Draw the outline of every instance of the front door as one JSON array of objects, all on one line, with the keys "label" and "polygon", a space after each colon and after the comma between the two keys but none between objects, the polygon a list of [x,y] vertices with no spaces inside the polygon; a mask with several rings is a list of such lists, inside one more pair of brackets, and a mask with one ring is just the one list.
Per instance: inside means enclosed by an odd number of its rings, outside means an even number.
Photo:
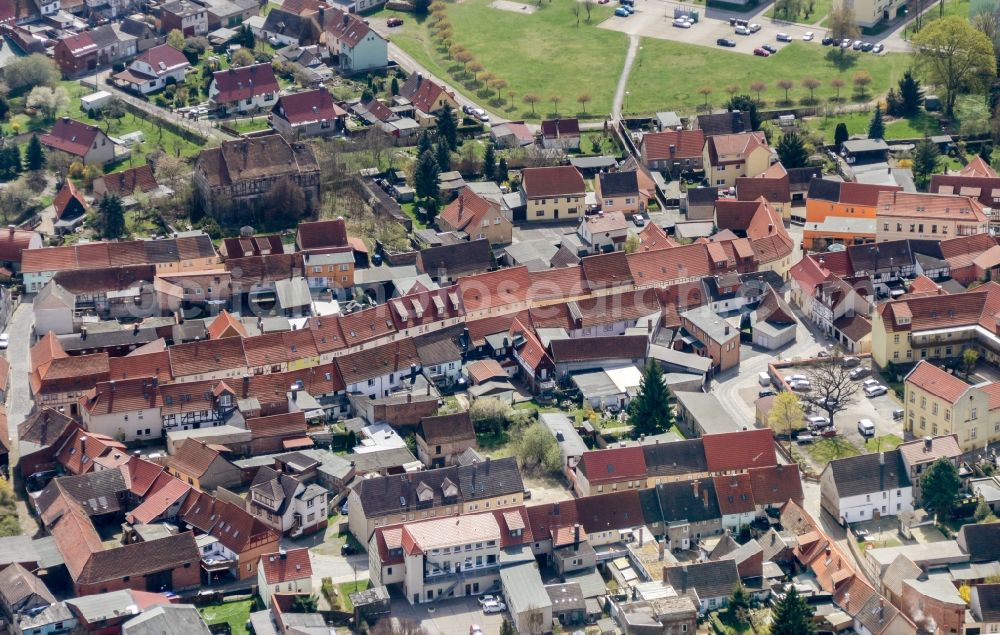
[{"label": "front door", "polygon": [[465,595],[468,596],[472,595],[471,585],[466,583],[465,588]]}]

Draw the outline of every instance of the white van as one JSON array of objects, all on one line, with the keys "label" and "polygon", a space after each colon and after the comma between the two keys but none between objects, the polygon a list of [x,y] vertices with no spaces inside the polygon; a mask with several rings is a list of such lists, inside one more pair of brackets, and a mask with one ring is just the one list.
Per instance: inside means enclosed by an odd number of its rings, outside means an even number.
[{"label": "white van", "polygon": [[771,385],[771,379],[769,373],[765,372],[760,372],[758,375],[758,381],[761,386],[768,387]]},{"label": "white van", "polygon": [[868,419],[862,419],[858,421],[858,432],[865,438],[871,438],[875,436],[876,430],[874,423]]}]

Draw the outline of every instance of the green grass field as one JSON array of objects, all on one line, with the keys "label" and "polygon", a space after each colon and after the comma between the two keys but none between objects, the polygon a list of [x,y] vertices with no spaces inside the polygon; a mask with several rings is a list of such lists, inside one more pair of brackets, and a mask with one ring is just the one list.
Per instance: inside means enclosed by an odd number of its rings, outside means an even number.
[{"label": "green grass field", "polygon": [[808,447],[807,451],[816,462],[822,466],[824,466],[831,461],[836,459],[847,458],[860,454],[859,450],[844,437],[836,436],[838,437],[822,438],[817,440]]},{"label": "green grass field", "polygon": [[883,93],[898,80],[909,65],[909,57],[901,54],[875,55],[847,53],[842,60],[837,52],[813,43],[793,42],[769,58],[761,58],[720,49],[645,38],[630,77],[627,109],[628,113],[649,113],[661,110],[688,112],[704,107],[705,97],[697,92],[700,87],[709,87],[713,90],[708,99],[710,106],[720,107],[728,98],[725,87],[735,85],[756,98],[756,93],[750,90],[750,83],[762,80],[768,87],[759,95],[766,107],[784,99],[784,91],[777,86],[778,81],[789,79],[796,84],[789,91],[789,99],[795,103],[809,97],[809,91],[800,85],[800,81],[810,76],[823,84],[815,90],[815,99],[823,104],[836,96],[836,89],[829,84],[833,78],[842,78],[846,85],[840,89],[841,100],[850,101],[853,96],[852,78],[857,71],[868,70],[873,80],[866,90],[866,100]]},{"label": "green grass field", "polygon": [[[850,135],[861,134],[867,134],[873,111],[862,111],[864,112],[838,114],[807,119],[806,124],[810,129],[821,132],[827,143],[833,143],[835,130],[839,123],[845,123]],[[921,138],[924,134],[931,135],[937,134],[938,128],[937,120],[923,112],[918,116],[911,119],[898,119],[885,122],[885,140]]]},{"label": "green grass field", "polygon": [[865,440],[865,448],[867,452],[872,453],[881,451],[884,452],[894,449],[903,442],[903,439],[896,435],[889,434],[879,437]]},{"label": "green grass field", "polygon": [[351,582],[343,583],[339,585],[340,594],[343,610],[348,612],[353,611],[353,604],[350,599],[350,594],[359,591],[367,590],[369,588],[370,582],[366,580],[365,581]]},{"label": "green grass field", "polygon": [[[781,19],[804,24],[818,24],[824,21],[832,9],[832,0],[814,0],[812,9],[807,17],[804,11],[796,15],[789,18],[782,14]],[[775,9],[773,5],[763,14],[768,18],[773,18]]]},{"label": "green grass field", "polygon": [[[581,93],[588,92],[593,99],[585,108],[589,114],[610,112],[616,83],[623,67],[628,38],[621,33],[595,27],[612,13],[611,5],[597,5],[593,7],[590,25],[582,8],[578,26],[572,11],[577,0],[553,0],[543,4],[532,14],[522,14],[490,7],[490,0],[466,0],[460,3],[448,4],[448,16],[453,28],[453,41],[466,47],[486,70],[509,84],[501,93],[503,105],[489,104],[508,117],[538,120],[555,109],[548,97],[559,96],[558,112],[564,116],[584,110],[576,100]],[[448,53],[433,39],[425,21],[418,22],[412,14],[400,14],[405,20],[404,26],[393,31],[391,40],[429,70],[481,104],[497,98],[497,94],[462,80],[460,66],[448,58]],[[535,104],[534,113],[521,99],[528,93],[538,95],[542,101]],[[392,12],[382,12],[376,17],[388,17]],[[516,93],[511,108],[510,92]]]},{"label": "green grass field", "polygon": [[208,606],[198,609],[207,624],[229,623],[232,635],[248,635],[247,623],[253,604],[252,599],[243,601],[229,602],[218,605]]}]

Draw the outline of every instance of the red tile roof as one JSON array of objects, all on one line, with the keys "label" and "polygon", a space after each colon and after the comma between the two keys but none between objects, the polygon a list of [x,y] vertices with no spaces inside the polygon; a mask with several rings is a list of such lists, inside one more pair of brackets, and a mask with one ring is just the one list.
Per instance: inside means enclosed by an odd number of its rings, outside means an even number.
[{"label": "red tile roof", "polygon": [[937,194],[894,192],[884,192],[879,195],[876,214],[880,217],[914,217],[982,223],[988,222],[988,215],[984,212],[983,205],[977,200],[968,196],[956,196]]},{"label": "red tile roof", "polygon": [[189,494],[192,488],[178,479],[164,472],[159,475],[148,493],[144,498],[143,502],[128,514],[128,519],[133,523],[147,524],[159,519],[171,506],[176,504]]},{"label": "red tile roof", "polygon": [[721,476],[714,477],[715,489],[721,513],[725,515],[751,513],[755,511],[755,503],[750,476],[745,473],[735,475]]},{"label": "red tile roof", "polygon": [[469,188],[465,188],[460,192],[459,196],[446,207],[439,215],[439,221],[443,221],[455,231],[465,231],[469,228],[468,234],[474,234],[478,232],[475,228],[481,227],[484,219],[488,219],[499,214],[500,206],[496,203],[481,196]]},{"label": "red tile roof", "polygon": [[277,93],[280,88],[270,63],[265,63],[249,66],[216,71],[212,76],[218,92],[213,99],[216,103],[224,104],[246,99],[267,93]]},{"label": "red tile roof", "polygon": [[755,150],[760,147],[768,148],[766,137],[763,132],[745,132],[741,133],[710,136],[706,141],[710,164],[715,165],[727,165],[742,162]]},{"label": "red tile roof", "polygon": [[493,271],[459,278],[457,284],[465,310],[470,312],[523,302],[528,298],[529,289],[532,285],[532,279],[526,267],[521,266]]},{"label": "red tile roof", "polygon": [[260,564],[267,584],[271,585],[312,578],[312,569],[308,548],[298,548],[262,555]]},{"label": "red tile roof", "polygon": [[757,468],[751,468],[748,473],[753,493],[754,502],[758,505],[782,505],[790,499],[800,504],[804,498],[798,465],[794,464],[784,465],[779,465]]},{"label": "red tile roof", "polygon": [[994,178],[999,177],[997,173],[980,155],[974,155],[973,159],[964,167],[959,171],[959,175],[973,177],[990,177]]},{"label": "red tile roof", "polygon": [[346,225],[346,221],[342,218],[329,220],[300,223],[297,228],[296,237],[297,244],[302,251],[349,246]]},{"label": "red tile roof", "polygon": [[64,117],[56,121],[50,133],[45,134],[40,137],[41,143],[53,149],[62,151],[77,157],[84,157],[92,147],[96,139],[105,134],[97,127]]},{"label": "red tile roof", "polygon": [[[624,252],[614,252],[605,254],[590,256],[581,259],[580,266],[589,285],[590,289],[600,289],[633,284],[633,279],[629,265],[629,256]],[[639,255],[646,256],[646,252]]]},{"label": "red tile roof", "polygon": [[118,413],[126,413],[155,408],[157,399],[156,389],[151,378],[134,378],[134,379],[100,382],[81,399],[82,406],[92,416],[97,416]]},{"label": "red tile roof", "polygon": [[586,189],[583,178],[579,171],[573,166],[556,166],[554,167],[547,167],[525,168],[522,172],[522,187],[527,198],[550,198],[558,196],[584,196]]},{"label": "red tile roof", "polygon": [[773,431],[769,429],[755,429],[735,432],[704,435],[703,440],[708,469],[713,472],[743,471],[755,467],[773,466],[777,464],[774,445]]},{"label": "red tile roof", "polygon": [[434,112],[437,108],[437,102],[443,93],[447,95],[454,101],[454,95],[435,82],[427,78],[423,77],[421,73],[412,73],[400,88],[399,95],[410,101],[417,109],[425,113]]},{"label": "red tile roof", "polygon": [[566,119],[554,119],[544,120],[541,124],[541,131],[544,138],[557,139],[564,137],[580,137],[579,119],[575,118],[568,118]]},{"label": "red tile roof", "polygon": [[584,452],[576,468],[585,476],[591,485],[616,482],[620,482],[624,480],[645,479],[647,471],[644,452],[641,447],[611,448]]},{"label": "red tile roof", "polygon": [[169,460],[169,465],[183,474],[199,478],[205,474],[216,460],[222,458],[219,451],[203,441],[195,439],[187,439]]},{"label": "red tile roof", "polygon": [[973,387],[954,375],[945,371],[927,360],[920,360],[917,364],[906,376],[905,383],[912,385],[949,403],[954,404]]},{"label": "red tile roof", "polygon": [[64,46],[73,57],[79,57],[93,53],[97,51],[99,47],[88,32],[85,31],[62,39],[56,45]]},{"label": "red tile roof", "polygon": [[569,299],[588,293],[588,287],[583,268],[579,266],[573,266],[554,269],[545,269],[527,273],[530,284],[528,296],[534,300]]},{"label": "red tile roof", "polygon": [[[705,141],[705,136],[703,130],[669,130],[661,132],[645,134],[642,138],[641,143],[644,158],[648,161],[678,159],[701,159]],[[674,154],[670,152],[670,146],[674,146]]]},{"label": "red tile roof", "polygon": [[174,377],[180,377],[243,368],[247,366],[242,337],[228,337],[216,340],[197,341],[181,344],[176,344],[168,349],[170,360],[171,372]]},{"label": "red tile roof", "polygon": [[339,117],[346,116],[346,112],[334,103],[330,94],[325,88],[318,88],[314,90],[284,95],[279,98],[272,110],[275,114],[282,117],[294,126],[326,121],[331,121]]},{"label": "red tile roof", "polygon": [[154,190],[159,187],[150,165],[144,165],[115,172],[100,177],[94,181],[96,190],[98,182],[102,183],[107,192],[120,197],[131,196],[137,191],[144,193]]},{"label": "red tile roof", "polygon": [[165,350],[155,352],[138,354],[132,354],[122,357],[115,357],[109,358],[109,380],[121,380],[142,377],[155,378],[164,383],[171,381],[169,353]]},{"label": "red tile roof", "polygon": [[82,210],[86,211],[89,207],[83,195],[77,189],[71,180],[67,179],[61,187],[53,201],[53,206],[56,212],[56,218],[61,219],[71,201],[76,201]]},{"label": "red tile roof", "polygon": [[182,67],[189,67],[190,63],[182,52],[167,44],[162,44],[153,47],[143,52],[135,58],[134,62],[145,62],[151,67],[158,77]]},{"label": "red tile roof", "polygon": [[1000,178],[995,175],[990,176],[955,174],[936,174],[932,176],[928,191],[932,193],[943,194],[957,194],[975,197],[979,202],[988,207],[996,207],[1000,194]]}]

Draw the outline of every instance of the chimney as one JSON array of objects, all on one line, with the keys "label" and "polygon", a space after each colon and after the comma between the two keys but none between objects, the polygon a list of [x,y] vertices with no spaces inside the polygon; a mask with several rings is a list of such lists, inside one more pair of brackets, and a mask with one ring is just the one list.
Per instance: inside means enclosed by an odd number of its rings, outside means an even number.
[{"label": "chimney", "polygon": [[87,327],[85,326],[81,326],[81,332],[80,330],[82,340],[86,340],[87,334]]},{"label": "chimney", "polygon": [[349,17],[348,13],[345,12],[343,15],[343,25],[346,27],[348,25]]},{"label": "chimney", "polygon": [[665,556],[665,538],[663,541],[657,540],[658,553],[658,557],[659,561],[663,561]]},{"label": "chimney", "polygon": [[730,327],[727,323],[724,330],[725,336],[729,336],[730,332]]},{"label": "chimney", "polygon": [[287,557],[287,553],[285,549],[279,549],[279,558],[284,561]]},{"label": "chimney", "polygon": [[459,197],[458,220],[460,221],[462,220],[464,213],[464,199],[463,197]]},{"label": "chimney", "polygon": [[412,392],[407,392],[407,403],[412,403]]},{"label": "chimney", "polygon": [[579,523],[574,523],[574,540],[575,550],[579,550],[580,536],[580,527]]},{"label": "chimney", "polygon": [[648,319],[647,322],[647,333],[652,333],[653,329],[653,323],[652,319]]},{"label": "chimney", "polygon": [[693,497],[696,498],[699,496],[699,481],[696,479],[691,482],[693,494]]},{"label": "chimney", "polygon": [[708,508],[709,506],[709,492],[707,488],[701,490],[702,494],[703,502],[704,507]]},{"label": "chimney", "polygon": [[880,622],[884,620],[884,615],[885,601],[884,597],[880,597],[879,602],[879,620]]},{"label": "chimney", "polygon": [[880,465],[884,465],[885,461],[884,452],[879,452],[879,461]]},{"label": "chimney", "polygon": [[671,157],[675,156],[676,151],[676,147],[674,144],[670,144],[669,147],[669,153]]},{"label": "chimney", "polygon": [[250,380],[250,374],[243,374],[243,398],[247,398],[248,396]]},{"label": "chimney", "polygon": [[924,452],[930,453],[932,449],[932,437],[927,435],[924,439]]},{"label": "chimney", "polygon": [[9,224],[8,227],[9,235],[12,236],[15,232],[16,226],[13,224]]}]

